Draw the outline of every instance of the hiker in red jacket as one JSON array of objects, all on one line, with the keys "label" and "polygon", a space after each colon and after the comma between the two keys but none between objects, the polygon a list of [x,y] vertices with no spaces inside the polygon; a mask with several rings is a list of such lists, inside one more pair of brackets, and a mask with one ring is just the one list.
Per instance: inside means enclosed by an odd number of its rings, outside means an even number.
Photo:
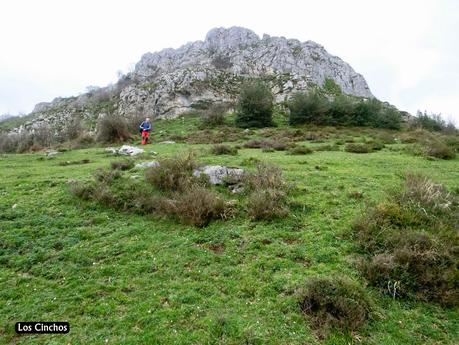
[{"label": "hiker in red jacket", "polygon": [[152,127],[150,122],[150,118],[147,117],[141,124],[140,126],[140,130],[142,138],[142,145],[143,145],[147,144],[149,139],[150,133]]}]

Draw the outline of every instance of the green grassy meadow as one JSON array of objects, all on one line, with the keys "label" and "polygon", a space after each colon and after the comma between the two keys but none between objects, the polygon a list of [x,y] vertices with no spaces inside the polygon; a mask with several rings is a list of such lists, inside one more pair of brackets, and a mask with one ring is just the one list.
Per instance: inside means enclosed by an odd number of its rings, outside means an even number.
[{"label": "green grassy meadow", "polygon": [[[298,192],[291,196],[296,205],[287,218],[273,221],[250,221],[243,212],[226,221],[213,221],[204,229],[184,225],[172,219],[118,212],[95,203],[80,200],[69,193],[68,180],[86,181],[97,168],[106,167],[119,158],[108,155],[102,147],[68,150],[49,160],[42,152],[27,154],[6,154],[0,156],[0,344],[455,344],[459,343],[459,311],[430,303],[393,299],[369,287],[365,287],[376,303],[376,317],[354,334],[332,331],[323,339],[310,328],[308,320],[298,309],[298,294],[308,277],[327,275],[345,275],[365,286],[365,281],[355,267],[356,246],[349,235],[352,223],[368,202],[382,201],[388,190],[401,185],[405,172],[419,172],[443,184],[450,191],[459,191],[459,157],[452,160],[431,160],[404,152],[402,144],[390,144],[376,153],[360,154],[338,151],[320,151],[305,155],[289,155],[285,151],[265,152],[259,149],[240,149],[236,156],[210,154],[211,144],[157,144],[173,135],[184,135],[196,129],[196,120],[159,121],[153,134],[153,143],[146,147],[147,152],[156,151],[158,156],[141,156],[139,161],[194,151],[200,163],[235,166],[250,170],[255,159],[277,165],[282,169],[285,179],[297,186]],[[18,321],[68,321],[72,330],[67,335],[15,335],[14,324]],[[379,132],[375,130],[336,129],[324,143],[335,142],[341,135],[370,138]],[[63,161],[91,160],[88,164],[58,165]],[[261,137],[264,130],[251,130],[246,136]],[[142,170],[122,172],[127,175],[142,175]],[[304,146],[313,147],[320,144],[304,141]],[[354,192],[362,193],[363,198],[352,198]],[[245,138],[229,144],[243,144]]]}]

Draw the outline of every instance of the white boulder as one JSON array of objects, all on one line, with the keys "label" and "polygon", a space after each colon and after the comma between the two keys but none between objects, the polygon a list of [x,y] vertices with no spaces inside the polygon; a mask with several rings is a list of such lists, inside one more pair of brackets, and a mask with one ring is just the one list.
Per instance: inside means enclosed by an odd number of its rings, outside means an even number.
[{"label": "white boulder", "polygon": [[211,184],[218,185],[222,184],[225,182],[230,182],[235,183],[240,180],[244,172],[243,169],[216,165],[205,166],[194,170],[193,175],[198,177],[203,174],[209,177],[209,181]]}]

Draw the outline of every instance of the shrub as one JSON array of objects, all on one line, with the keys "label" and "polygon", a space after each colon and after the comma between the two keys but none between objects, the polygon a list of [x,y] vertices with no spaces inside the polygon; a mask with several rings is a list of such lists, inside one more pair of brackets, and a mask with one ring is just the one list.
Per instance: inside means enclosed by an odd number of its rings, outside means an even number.
[{"label": "shrub", "polygon": [[111,143],[122,142],[131,138],[131,135],[128,129],[126,120],[120,116],[105,116],[98,120],[97,127],[97,136],[96,140],[100,142],[107,143]]},{"label": "shrub", "polygon": [[319,277],[312,278],[307,281],[299,303],[301,311],[310,317],[312,327],[325,333],[332,328],[336,328],[347,331],[353,331],[358,329],[368,320],[372,318],[373,308],[373,303],[361,286],[347,278],[335,277]]},{"label": "shrub", "polygon": [[362,100],[356,104],[354,108],[354,112],[353,116],[350,121],[350,124],[356,126],[367,126],[374,121],[374,120],[378,115],[382,108],[381,102],[373,98],[369,100]]},{"label": "shrub", "polygon": [[424,153],[426,156],[439,158],[442,159],[454,159],[456,155],[456,154],[452,148],[443,143],[438,140],[433,140],[435,141],[429,141],[431,142],[425,144],[424,149]]},{"label": "shrub", "polygon": [[340,148],[337,144],[331,145],[333,144],[323,144],[325,145],[321,145],[314,147],[314,151],[339,151],[340,149]]},{"label": "shrub", "polygon": [[313,150],[305,146],[296,146],[291,149],[290,149],[289,153],[292,155],[302,155],[309,154],[313,153]]},{"label": "shrub", "polygon": [[201,227],[208,225],[209,222],[214,219],[221,219],[225,217],[225,210],[226,208],[224,200],[218,197],[214,192],[210,191],[202,186],[196,185],[192,185],[177,196],[173,211],[183,222],[196,226]]},{"label": "shrub", "polygon": [[73,148],[85,148],[90,146],[94,144],[95,143],[95,139],[94,136],[88,133],[83,132],[75,139],[72,145]]},{"label": "shrub", "polygon": [[327,99],[319,94],[320,93],[312,91],[307,94],[305,93],[297,93],[289,100],[288,105],[290,111],[289,124],[294,125],[307,123],[320,124],[326,124],[327,122],[324,117],[328,110],[329,106]]},{"label": "shrub", "polygon": [[227,103],[216,103],[211,105],[208,109],[203,112],[201,122],[201,127],[214,127],[221,126],[225,124],[225,115],[231,105]]},{"label": "shrub", "polygon": [[333,101],[330,104],[329,113],[331,120],[331,124],[336,125],[349,125],[352,123],[351,119],[354,113],[355,103],[349,96],[345,95],[340,95],[335,97]]},{"label": "shrub", "polygon": [[373,152],[373,146],[370,144],[369,144],[349,143],[345,145],[345,151],[355,153],[368,153]]},{"label": "shrub", "polygon": [[275,166],[261,163],[257,162],[256,168],[256,172],[249,172],[245,174],[243,182],[245,186],[248,191],[258,191],[262,189],[285,190],[288,188],[282,177],[282,173],[281,169]]},{"label": "shrub", "polygon": [[14,134],[0,133],[0,153],[10,153],[15,152],[18,146],[19,139],[19,135],[18,134]]},{"label": "shrub", "polygon": [[96,181],[101,182],[108,185],[110,184],[121,177],[121,175],[118,170],[112,171],[101,169],[97,169],[94,173],[94,177]]},{"label": "shrub", "polygon": [[129,170],[133,168],[134,166],[134,162],[130,160],[124,160],[122,161],[114,161],[110,163],[112,171],[113,170],[120,170],[124,171],[125,170]]},{"label": "shrub", "polygon": [[238,151],[235,147],[232,147],[227,145],[223,145],[219,144],[221,145],[214,145],[211,149],[211,153],[215,154],[216,155],[237,155]]},{"label": "shrub", "polygon": [[251,219],[256,220],[268,220],[276,218],[281,218],[287,216],[289,211],[288,210],[286,202],[286,194],[282,190],[270,189],[263,189],[261,190],[252,192],[249,196],[247,204],[248,213]]},{"label": "shrub", "polygon": [[80,137],[84,130],[81,119],[77,117],[73,117],[68,121],[66,121],[64,126],[59,134],[59,141],[61,142],[75,140]]},{"label": "shrub", "polygon": [[421,111],[418,111],[416,116],[412,122],[412,127],[417,128],[421,128],[430,131],[441,131],[447,127],[446,122],[442,118],[440,114],[435,114],[433,113],[429,114],[425,111],[423,114]]},{"label": "shrub", "polygon": [[341,87],[332,79],[330,78],[326,78],[324,82],[323,89],[327,92],[336,95],[338,95],[342,93]]},{"label": "shrub", "polygon": [[286,143],[280,141],[270,140],[263,139],[259,140],[254,139],[247,142],[244,145],[245,148],[253,148],[270,149],[278,151],[282,151],[286,150],[289,145]]},{"label": "shrub", "polygon": [[378,112],[373,120],[373,127],[380,128],[384,128],[398,130],[402,127],[402,115],[395,107],[386,105]]},{"label": "shrub", "polygon": [[274,98],[271,91],[267,85],[261,82],[250,82],[243,85],[236,106],[236,126],[245,128],[256,127],[265,127],[274,125],[272,119]]},{"label": "shrub", "polygon": [[246,173],[243,179],[244,190],[250,193],[247,203],[247,210],[249,215],[253,220],[272,219],[287,216],[289,212],[287,201],[287,196],[286,192],[290,188],[284,181],[282,177],[282,172],[278,167],[259,163],[255,172]]},{"label": "shrub", "polygon": [[393,191],[385,202],[367,209],[364,215],[357,220],[353,226],[355,237],[364,256],[360,265],[360,269],[371,284],[394,297],[406,297],[429,301],[435,301],[445,305],[456,305],[459,301],[459,285],[457,268],[459,263],[457,252],[459,244],[457,236],[457,226],[459,219],[459,203],[456,197],[448,193],[443,187],[420,175],[407,174],[403,187]]},{"label": "shrub", "polygon": [[194,179],[192,175],[193,170],[198,166],[195,160],[194,155],[190,153],[190,154],[182,156],[177,156],[168,158],[160,159],[158,166],[150,168],[146,171],[146,178],[148,182],[157,188],[163,191],[182,191],[186,189]]}]

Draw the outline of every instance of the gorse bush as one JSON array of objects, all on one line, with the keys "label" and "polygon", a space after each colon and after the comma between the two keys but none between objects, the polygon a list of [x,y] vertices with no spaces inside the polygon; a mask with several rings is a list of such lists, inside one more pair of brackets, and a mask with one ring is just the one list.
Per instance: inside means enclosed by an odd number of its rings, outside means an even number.
[{"label": "gorse bush", "polygon": [[374,306],[372,301],[361,286],[347,278],[335,277],[317,277],[308,280],[301,294],[299,303],[301,311],[309,317],[313,328],[319,331],[323,335],[333,328],[349,331],[353,331],[359,328],[372,317]]},{"label": "gorse bush", "polygon": [[131,138],[131,134],[128,128],[127,121],[120,116],[105,116],[98,120],[97,127],[97,136],[96,140],[100,142],[107,143],[113,143],[122,142]]},{"label": "gorse bush", "polygon": [[363,273],[370,283],[394,297],[408,297],[428,301],[435,301],[445,305],[456,305],[459,300],[459,286],[458,273],[459,261],[457,251],[459,244],[457,234],[457,225],[459,221],[459,204],[456,196],[451,195],[441,186],[422,176],[407,174],[404,187],[393,192],[386,201],[368,209],[354,224],[354,232],[363,254],[363,258],[360,267]]},{"label": "gorse bush", "polygon": [[253,82],[248,82],[243,85],[236,106],[236,118],[235,122],[238,127],[248,128],[253,127],[265,127],[273,125],[272,116],[273,115],[274,99],[273,95],[269,87],[265,83],[258,81],[251,81]]}]

